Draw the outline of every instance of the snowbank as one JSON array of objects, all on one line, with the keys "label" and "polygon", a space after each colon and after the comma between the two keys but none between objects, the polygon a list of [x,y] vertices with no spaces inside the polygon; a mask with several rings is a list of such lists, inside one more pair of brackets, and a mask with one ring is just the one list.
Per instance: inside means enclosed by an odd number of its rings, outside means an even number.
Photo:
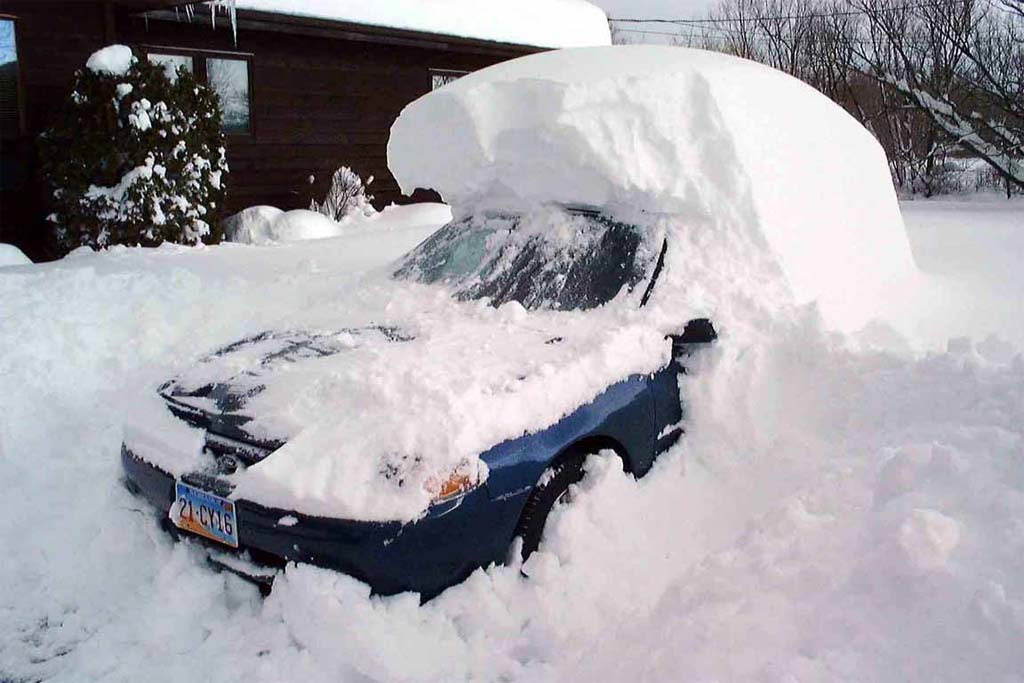
[{"label": "snowbank", "polygon": [[600,8],[584,0],[445,0],[381,0],[374,2],[355,0],[234,0],[237,8],[396,28],[485,40],[545,47],[569,47],[609,45],[611,41],[607,17]]},{"label": "snowbank", "polygon": [[10,244],[0,243],[0,267],[11,266],[31,265],[33,262],[17,247]]},{"label": "snowbank", "polygon": [[[1024,365],[1019,338],[1004,356],[979,338],[936,353],[852,349],[808,320],[796,325],[780,320],[769,337],[724,344],[689,376],[685,394],[694,408],[684,441],[640,481],[597,460],[570,508],[555,516],[549,538],[522,573],[516,565],[489,567],[423,607],[415,595],[371,599],[365,585],[335,572],[291,565],[266,599],[234,576],[213,573],[199,544],[175,543],[158,528],[158,515],[124,490],[117,456],[124,419],[139,386],[159,382],[209,348],[263,330],[314,300],[334,304],[361,272],[378,268],[429,235],[430,228],[354,234],[264,248],[226,244],[207,248],[109,249],[0,275],[0,547],[0,680],[151,681],[154,672],[202,672],[208,681],[491,681],[527,682],[588,681],[1014,681],[1024,669],[1024,480],[1022,470]],[[996,236],[985,213],[934,205],[929,216],[950,222],[943,230],[913,232],[915,252],[952,279],[957,270],[1015,280],[1012,292],[1024,290],[1024,269],[989,272],[987,255],[1021,253],[1024,205],[1007,214]],[[940,301],[920,313],[949,321],[948,334],[973,336],[979,331]],[[971,305],[984,308],[1020,302],[978,296]],[[1000,296],[1003,282],[981,292]]]},{"label": "snowbank", "polygon": [[131,48],[124,45],[110,45],[93,53],[87,60],[86,67],[95,73],[106,74],[116,76],[126,74],[134,59]]},{"label": "snowbank", "polygon": [[[405,193],[422,186],[435,189],[460,212],[491,208],[519,209],[549,202],[602,207],[612,212],[639,211],[676,218],[683,223],[714,222],[723,214],[748,212],[742,223],[718,229],[749,233],[744,239],[767,241],[798,301],[818,301],[828,322],[845,329],[863,325],[875,299],[896,279],[911,277],[913,264],[882,149],[867,131],[831,101],[796,79],[753,62],[698,50],[652,46],[621,46],[542,53],[502,63],[472,74],[407,106],[392,128],[388,163]],[[431,154],[420,153],[424,139],[431,140]],[[730,239],[718,233],[708,240]]]},{"label": "snowbank", "polygon": [[336,237],[348,232],[366,229],[382,231],[420,227],[437,227],[451,221],[451,211],[447,205],[436,203],[421,203],[401,206],[393,205],[369,215],[360,214],[348,216],[339,222],[332,221],[321,213],[305,210],[283,211],[277,207],[262,205],[250,207],[225,219],[225,239],[231,242],[260,245]]}]

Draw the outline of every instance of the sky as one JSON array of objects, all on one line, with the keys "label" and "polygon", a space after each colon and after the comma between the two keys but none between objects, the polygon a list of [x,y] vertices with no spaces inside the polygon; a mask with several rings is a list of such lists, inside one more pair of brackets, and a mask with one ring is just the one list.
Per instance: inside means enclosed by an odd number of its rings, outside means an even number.
[{"label": "sky", "polygon": [[[657,19],[698,18],[703,16],[707,10],[717,0],[588,0],[594,4],[602,8],[610,18],[653,18]],[[672,39],[664,33],[681,30],[661,24],[612,23],[613,26],[627,31],[626,39],[630,42],[652,42],[657,43],[668,42]],[[646,28],[651,33],[640,33]]]},{"label": "sky", "polygon": [[610,17],[648,18],[689,18],[702,15],[708,6],[713,4],[712,0],[588,0],[605,10]]},{"label": "sky", "polygon": [[4,63],[15,60],[15,48],[14,25],[13,21],[0,19],[0,63]]}]

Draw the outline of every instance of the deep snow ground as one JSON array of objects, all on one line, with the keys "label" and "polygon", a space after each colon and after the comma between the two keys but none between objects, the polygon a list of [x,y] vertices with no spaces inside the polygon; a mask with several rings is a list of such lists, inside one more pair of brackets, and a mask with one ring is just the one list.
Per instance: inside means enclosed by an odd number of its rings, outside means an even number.
[{"label": "deep snow ground", "polygon": [[156,530],[152,514],[117,484],[123,392],[224,341],[260,330],[291,310],[328,300],[386,252],[400,254],[430,231],[416,227],[355,236],[342,251],[334,240],[267,247],[131,250],[72,257],[56,264],[0,270],[0,508],[0,680],[175,680],[201,672],[211,680],[779,680],[1022,680],[1024,663],[1024,544],[1024,275],[1018,265],[1024,246],[1024,204],[913,202],[903,204],[915,257],[931,281],[929,289],[896,295],[880,311],[887,320],[848,338],[824,333],[810,309],[777,321],[774,335],[738,349],[721,345],[705,357],[685,389],[693,410],[687,439],[638,482],[597,459],[574,505],[558,514],[547,548],[530,560],[525,581],[516,567],[492,567],[420,608],[416,597],[368,598],[362,585],[341,575],[301,566],[289,570],[266,601],[235,578],[208,571],[195,547],[172,543]]}]

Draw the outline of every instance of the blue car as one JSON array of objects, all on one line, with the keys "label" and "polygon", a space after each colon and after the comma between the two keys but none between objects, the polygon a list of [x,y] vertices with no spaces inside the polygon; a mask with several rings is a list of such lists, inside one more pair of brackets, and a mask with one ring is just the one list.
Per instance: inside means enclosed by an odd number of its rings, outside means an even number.
[{"label": "blue car", "polygon": [[[380,595],[414,590],[426,599],[467,577],[475,569],[506,560],[515,538],[521,538],[524,559],[540,546],[548,513],[583,476],[586,456],[611,450],[621,458],[624,469],[638,477],[649,471],[656,457],[681,437],[683,416],[677,380],[687,357],[717,337],[711,322],[700,318],[684,324],[663,343],[672,347],[671,362],[654,373],[623,377],[549,426],[496,444],[478,455],[488,474],[482,484],[471,487],[455,477],[415,521],[371,521],[324,516],[278,507],[236,494],[233,476],[273,455],[285,442],[261,436],[249,427],[255,418],[248,408],[265,385],[260,378],[288,364],[345,353],[346,345],[334,342],[339,336],[306,330],[271,331],[235,342],[210,354],[210,361],[244,357],[230,367],[252,380],[243,385],[230,376],[199,385],[175,377],[159,388],[160,397],[172,415],[203,433],[204,466],[173,474],[126,437],[121,452],[127,488],[151,502],[167,530],[207,545],[214,563],[269,587],[274,569],[294,561],[335,569],[365,582]],[[537,234],[498,244],[487,236],[516,234],[529,219],[516,216],[473,216],[448,224],[407,255],[389,272],[396,281],[439,287],[456,300],[482,300],[495,307],[515,300],[528,311],[585,311],[612,304],[643,307],[655,289],[670,243],[644,249],[639,229],[596,212],[565,209],[566,218],[595,238],[584,253],[539,244]],[[398,325],[382,323],[344,329],[346,339],[359,338],[381,345],[412,344],[416,336]],[[555,346],[563,340],[557,334],[543,341]]]}]

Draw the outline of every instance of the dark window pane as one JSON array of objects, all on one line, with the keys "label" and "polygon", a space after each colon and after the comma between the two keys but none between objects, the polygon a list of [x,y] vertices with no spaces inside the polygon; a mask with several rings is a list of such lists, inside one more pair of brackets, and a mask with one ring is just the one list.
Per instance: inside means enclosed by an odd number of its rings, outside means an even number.
[{"label": "dark window pane", "polygon": [[151,63],[163,66],[167,76],[173,83],[176,79],[179,68],[191,73],[194,72],[193,58],[191,56],[174,54],[152,53],[148,53],[147,58]]},{"label": "dark window pane", "polygon": [[220,58],[208,58],[207,63],[207,76],[209,85],[219,97],[223,115],[223,130],[228,133],[247,133],[250,129],[250,98],[248,64],[247,60]]},{"label": "dark window pane", "polygon": [[15,24],[13,20],[7,19],[0,19],[0,136],[6,138],[17,137],[20,133],[20,120],[18,98],[18,72],[17,49],[15,35]]},{"label": "dark window pane", "polygon": [[528,309],[549,308],[558,310],[589,309],[608,302],[624,289],[631,290],[649,271],[654,259],[637,228],[597,215],[543,214],[536,216],[470,217],[447,225],[407,255],[395,276],[427,283],[446,283],[458,299],[489,299],[494,306],[517,300]]}]

